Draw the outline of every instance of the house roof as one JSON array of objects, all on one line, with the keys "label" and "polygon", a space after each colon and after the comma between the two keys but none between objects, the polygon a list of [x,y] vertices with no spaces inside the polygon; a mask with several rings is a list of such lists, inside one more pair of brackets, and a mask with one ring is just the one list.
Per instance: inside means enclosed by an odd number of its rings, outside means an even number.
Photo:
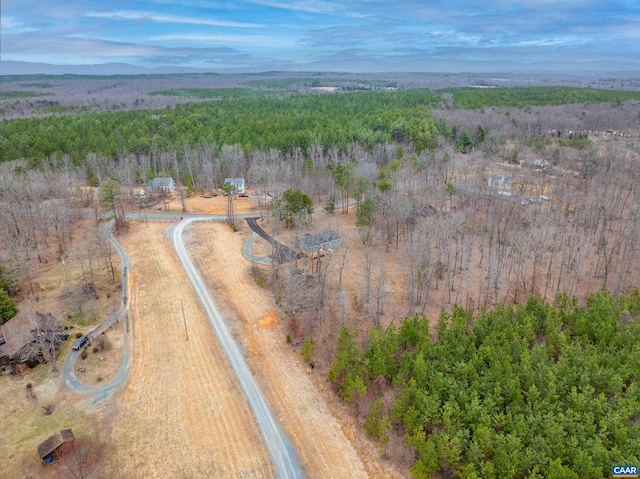
[{"label": "house roof", "polygon": [[243,178],[225,178],[225,183],[228,182],[236,185],[239,184],[243,184],[245,181],[245,179]]},{"label": "house roof", "polygon": [[169,185],[173,182],[173,178],[169,177],[157,177],[150,180],[150,185],[154,186],[158,186]]},{"label": "house roof", "polygon": [[57,432],[42,443],[38,447],[38,453],[41,460],[45,458],[63,444],[67,442],[73,442],[75,439],[71,429],[64,429]]},{"label": "house roof", "polygon": [[20,312],[14,317],[0,326],[1,330],[0,331],[6,342],[0,346],[0,357],[7,356],[12,356],[18,353],[29,341],[29,334],[33,327],[32,321],[27,313]]},{"label": "house roof", "polygon": [[327,246],[338,246],[340,243],[340,237],[337,232],[330,231],[329,231],[313,235],[309,233],[306,234],[302,237],[298,238],[298,244],[303,251],[308,254],[319,250]]}]

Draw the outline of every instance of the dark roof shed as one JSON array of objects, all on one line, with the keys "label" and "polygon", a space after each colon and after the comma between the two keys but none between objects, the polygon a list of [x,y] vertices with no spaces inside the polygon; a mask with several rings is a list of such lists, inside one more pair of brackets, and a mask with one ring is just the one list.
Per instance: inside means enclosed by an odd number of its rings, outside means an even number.
[{"label": "dark roof shed", "polygon": [[57,432],[51,436],[46,440],[38,446],[38,453],[41,460],[43,461],[61,446],[67,443],[74,442],[75,438],[71,429],[64,429]]}]

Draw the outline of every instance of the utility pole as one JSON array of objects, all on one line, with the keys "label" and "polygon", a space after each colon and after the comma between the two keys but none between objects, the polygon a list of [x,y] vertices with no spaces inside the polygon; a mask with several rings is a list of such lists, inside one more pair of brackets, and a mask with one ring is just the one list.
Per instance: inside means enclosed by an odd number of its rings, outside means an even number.
[{"label": "utility pole", "polygon": [[65,282],[67,282],[67,275],[65,265],[65,263],[64,256],[61,261],[64,277]]},{"label": "utility pole", "polygon": [[188,342],[188,332],[186,322],[186,316],[185,316],[183,300],[181,298],[181,304],[183,319],[185,330],[186,339]]}]

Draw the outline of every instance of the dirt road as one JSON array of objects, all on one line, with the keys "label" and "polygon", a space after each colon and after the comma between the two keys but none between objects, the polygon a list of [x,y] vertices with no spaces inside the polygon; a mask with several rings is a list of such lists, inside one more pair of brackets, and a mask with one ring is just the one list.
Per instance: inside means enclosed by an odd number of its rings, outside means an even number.
[{"label": "dirt road", "polygon": [[186,272],[197,292],[215,332],[223,347],[253,411],[267,444],[275,468],[280,479],[297,479],[305,477],[302,472],[297,454],[279,424],[260,389],[255,381],[242,353],[231,336],[230,332],[218,311],[200,275],[196,269],[184,245],[183,234],[184,229],[190,225],[193,220],[188,219],[178,224],[173,230],[173,240],[175,248]]},{"label": "dirt road", "polygon": [[[276,476],[268,451],[247,401],[220,344],[212,332],[211,325],[166,233],[169,224],[162,223],[136,227],[122,240],[131,260],[131,286],[130,323],[134,346],[131,371],[121,390],[113,395],[108,418],[111,427],[109,459],[104,477],[124,478],[211,477],[262,478]],[[181,299],[184,307],[188,336],[187,340],[182,312]]]},{"label": "dirt road", "polygon": [[[111,430],[109,458],[105,477],[124,478],[209,477],[272,478],[278,475],[260,430],[239,382],[172,244],[169,223],[150,223],[148,227],[138,223],[122,241],[131,259],[131,285],[130,322],[133,346],[131,373],[120,390],[103,407]],[[223,223],[193,223],[184,233],[189,254],[248,363],[266,399],[298,454],[303,472],[310,478],[359,478],[392,476],[374,450],[366,448],[349,423],[337,421],[317,387],[325,381],[308,374],[297,352],[286,346],[284,330],[274,311],[271,297],[250,278],[250,263],[242,255],[242,245],[251,232],[234,233]],[[183,301],[188,335],[187,341],[181,305]]]},{"label": "dirt road", "polygon": [[189,253],[210,290],[214,291],[218,308],[230,326],[235,338],[246,351],[247,360],[265,396],[297,450],[305,473],[311,478],[341,478],[388,477],[388,473],[374,452],[366,457],[357,451],[352,442],[354,435],[348,426],[344,426],[335,418],[313,382],[325,383],[324,379],[314,377],[306,372],[304,363],[297,352],[285,344],[286,333],[274,310],[273,300],[265,290],[256,285],[250,274],[250,264],[242,255],[242,246],[251,233],[246,224],[242,225],[242,233],[233,233],[227,225],[220,223],[193,223],[185,233]]}]

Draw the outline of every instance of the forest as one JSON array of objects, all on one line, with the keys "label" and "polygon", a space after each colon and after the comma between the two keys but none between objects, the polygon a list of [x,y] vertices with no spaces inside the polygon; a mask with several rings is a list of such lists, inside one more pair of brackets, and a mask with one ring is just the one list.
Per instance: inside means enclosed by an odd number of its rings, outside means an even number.
[{"label": "forest", "polygon": [[[98,219],[102,206],[94,190],[116,189],[125,206],[136,208],[134,192],[156,176],[172,176],[182,192],[196,196],[224,186],[224,178],[245,177],[252,190],[270,194],[274,213],[265,228],[295,250],[295,237],[324,228],[340,231],[343,247],[315,262],[296,261],[255,270],[256,281],[269,288],[286,321],[289,341],[332,382],[366,432],[380,442],[381,453],[419,477],[605,477],[613,463],[638,463],[638,299],[640,231],[638,91],[564,87],[462,88],[374,91],[395,86],[379,79],[332,95],[291,90],[300,80],[256,80],[244,94],[231,89],[170,88],[156,91],[157,97],[186,95],[196,101],[150,110],[140,100],[119,111],[94,111],[89,105],[57,107],[28,117],[0,121],[0,232],[3,303],[11,312],[8,295],[17,299],[38,296],[31,276],[40,265],[66,258],[108,269],[110,252],[102,228],[95,227],[96,245],[92,251],[69,251],[70,233],[76,217],[89,211]],[[304,208],[283,213],[279,207],[291,197],[304,198]],[[346,84],[339,77],[327,80],[303,79],[303,87]],[[311,216],[311,205],[325,208]]]},{"label": "forest", "polygon": [[574,103],[619,102],[640,98],[640,93],[634,91],[604,90],[564,87],[539,87],[535,88],[462,88],[443,90],[417,90],[382,92],[354,92],[347,95],[295,95],[284,98],[253,97],[259,92],[243,89],[191,90],[170,90],[156,93],[167,95],[227,98],[223,101],[190,103],[158,111],[141,109],[119,112],[52,114],[40,117],[0,122],[0,161],[27,159],[36,164],[46,158],[68,156],[77,164],[81,164],[88,154],[94,154],[116,159],[121,153],[148,154],[173,148],[179,151],[185,147],[239,145],[246,151],[275,148],[287,153],[297,149],[307,150],[317,141],[325,148],[336,147],[344,151],[350,143],[356,143],[368,149],[379,143],[408,141],[417,152],[435,148],[438,136],[453,138],[458,134],[445,124],[432,121],[428,108],[445,105],[455,109],[471,109],[509,107],[517,108]]},{"label": "forest", "polygon": [[616,298],[601,290],[589,296],[584,307],[562,294],[553,306],[532,295],[522,306],[502,305],[477,315],[456,306],[448,315],[443,311],[434,332],[425,316],[406,317],[400,324],[370,330],[363,349],[359,348],[358,332],[343,327],[339,334],[339,350],[328,375],[344,399],[357,405],[367,395],[368,409],[363,427],[385,447],[392,433],[402,430],[406,443],[416,447],[417,459],[411,468],[414,478],[430,478],[436,471],[447,477],[480,478],[586,478],[609,477],[612,464],[636,464],[640,456],[640,392],[638,386],[640,363],[638,310],[640,297],[638,292]]}]

